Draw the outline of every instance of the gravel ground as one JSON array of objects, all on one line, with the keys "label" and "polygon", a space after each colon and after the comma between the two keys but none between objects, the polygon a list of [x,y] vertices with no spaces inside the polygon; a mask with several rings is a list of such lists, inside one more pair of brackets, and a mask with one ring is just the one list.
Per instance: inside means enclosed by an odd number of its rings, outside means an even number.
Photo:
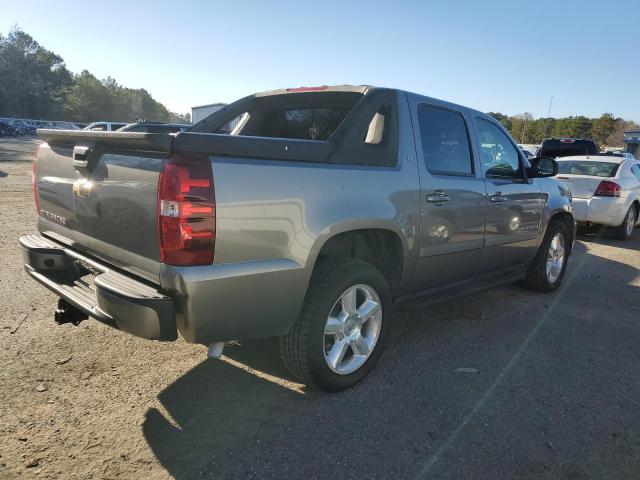
[{"label": "gravel ground", "polygon": [[394,330],[378,368],[361,385],[340,394],[328,395],[309,391],[288,379],[268,340],[226,349],[223,361],[206,360],[206,348],[179,341],[169,344],[140,340],[88,320],[77,327],[53,324],[55,297],[24,274],[16,238],[36,230],[30,183],[31,160],[37,140],[0,139],[0,305],[0,478],[244,478],[365,478],[510,479],[517,478],[580,479],[636,479],[640,477],[640,254],[640,231],[627,243],[587,236],[577,242],[562,289],[544,296],[513,286],[492,290],[438,306],[406,308],[394,315]]}]

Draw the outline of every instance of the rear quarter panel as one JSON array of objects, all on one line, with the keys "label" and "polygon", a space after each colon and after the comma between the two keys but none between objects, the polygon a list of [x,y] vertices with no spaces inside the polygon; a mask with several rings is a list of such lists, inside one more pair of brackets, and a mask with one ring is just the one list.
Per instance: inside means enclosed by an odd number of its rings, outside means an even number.
[{"label": "rear quarter panel", "polygon": [[391,167],[360,166],[212,156],[216,203],[216,245],[214,265],[198,267],[164,267],[161,276],[161,284],[185,301],[179,307],[178,327],[188,341],[200,343],[284,334],[291,328],[300,311],[318,255],[326,241],[338,234],[347,231],[372,228],[392,231],[400,238],[404,252],[404,267],[397,294],[408,288],[415,263],[415,241],[419,215],[420,193],[416,159],[411,129],[402,123],[410,120],[406,111],[406,102],[401,102],[400,129],[401,135],[397,166]]}]

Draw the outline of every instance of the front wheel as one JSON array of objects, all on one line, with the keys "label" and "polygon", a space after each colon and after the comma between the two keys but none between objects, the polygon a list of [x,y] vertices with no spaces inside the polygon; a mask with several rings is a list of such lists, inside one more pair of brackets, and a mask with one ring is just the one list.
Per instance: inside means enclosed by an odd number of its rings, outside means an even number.
[{"label": "front wheel", "polygon": [[637,220],[637,216],[636,207],[633,203],[629,208],[621,225],[612,229],[611,232],[613,237],[622,240],[627,240],[631,237]]},{"label": "front wheel", "polygon": [[525,285],[533,290],[541,292],[550,292],[558,288],[561,283],[565,273],[570,247],[571,238],[565,223],[559,220],[552,220],[549,225],[543,241],[536,256],[527,271]]},{"label": "front wheel", "polygon": [[283,361],[291,373],[304,384],[316,386],[323,390],[335,392],[351,387],[364,378],[373,368],[382,352],[389,328],[391,297],[387,281],[379,270],[367,263],[350,259],[322,259],[314,271],[301,313],[289,334],[280,338],[280,348]]}]

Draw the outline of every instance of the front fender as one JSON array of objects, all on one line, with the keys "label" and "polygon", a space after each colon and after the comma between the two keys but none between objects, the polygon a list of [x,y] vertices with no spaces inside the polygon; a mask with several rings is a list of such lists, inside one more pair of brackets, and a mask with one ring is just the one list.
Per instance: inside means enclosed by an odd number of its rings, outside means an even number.
[{"label": "front fender", "polygon": [[572,242],[575,240],[576,222],[571,201],[571,192],[563,183],[551,178],[545,178],[543,179],[538,179],[544,200],[545,200],[541,218],[541,227],[539,230],[539,235],[537,240],[538,246],[542,243],[549,223],[553,217],[559,214],[570,215],[572,220]]}]

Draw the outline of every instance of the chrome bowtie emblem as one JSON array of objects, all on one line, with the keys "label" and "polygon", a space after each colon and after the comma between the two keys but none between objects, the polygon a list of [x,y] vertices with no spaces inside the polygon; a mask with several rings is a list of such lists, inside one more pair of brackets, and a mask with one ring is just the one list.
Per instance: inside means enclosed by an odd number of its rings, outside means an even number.
[{"label": "chrome bowtie emblem", "polygon": [[83,178],[76,180],[73,184],[72,190],[74,195],[80,198],[88,198],[91,194],[94,183],[87,179]]}]

